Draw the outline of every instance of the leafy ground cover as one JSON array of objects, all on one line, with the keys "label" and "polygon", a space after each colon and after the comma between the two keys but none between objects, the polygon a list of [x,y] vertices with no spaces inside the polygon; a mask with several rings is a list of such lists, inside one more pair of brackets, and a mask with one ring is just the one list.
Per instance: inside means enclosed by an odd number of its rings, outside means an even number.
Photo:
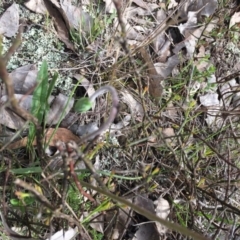
[{"label": "leafy ground cover", "polygon": [[240,234],[239,227],[239,74],[239,1],[140,1],[69,1],[37,0],[13,2],[5,0],[0,3],[1,56],[0,61],[1,95],[0,123],[1,173],[1,197],[2,239],[20,239],[24,236],[38,239],[238,239]]}]

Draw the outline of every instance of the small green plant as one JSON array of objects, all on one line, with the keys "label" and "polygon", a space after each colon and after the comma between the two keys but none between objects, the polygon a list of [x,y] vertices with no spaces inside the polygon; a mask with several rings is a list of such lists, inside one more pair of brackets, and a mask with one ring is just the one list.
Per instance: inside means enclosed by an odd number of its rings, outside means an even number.
[{"label": "small green plant", "polygon": [[[52,79],[49,84],[48,68],[47,63],[44,59],[37,76],[38,85],[34,91],[32,101],[31,114],[37,118],[39,122],[39,123],[43,123],[44,127],[46,126],[46,118],[48,111],[49,113],[50,105],[48,101],[48,100],[52,92],[56,82],[58,75],[55,73]],[[36,129],[34,125],[30,124],[28,140],[28,147],[32,148],[31,147],[31,146],[36,134]]]}]

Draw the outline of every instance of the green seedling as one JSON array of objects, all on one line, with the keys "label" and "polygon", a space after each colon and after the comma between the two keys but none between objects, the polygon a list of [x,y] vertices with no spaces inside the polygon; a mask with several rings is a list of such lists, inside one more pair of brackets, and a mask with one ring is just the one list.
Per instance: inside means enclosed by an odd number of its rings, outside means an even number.
[{"label": "green seedling", "polygon": [[[49,82],[48,69],[47,62],[44,60],[41,66],[37,77],[38,85],[34,91],[33,95],[31,111],[32,115],[33,115],[38,119],[39,123],[43,123],[43,124],[45,128],[46,122],[46,117],[50,107],[48,100],[52,92],[56,82],[58,75],[55,73],[51,81],[52,82]],[[36,130],[34,125],[30,123],[28,142],[28,147],[31,148],[31,146],[36,134]]]},{"label": "green seedling", "polygon": [[90,100],[89,98],[83,97],[84,98],[80,98],[76,103],[74,107],[74,109],[76,112],[80,112],[81,113],[86,112],[91,109],[93,104]]}]

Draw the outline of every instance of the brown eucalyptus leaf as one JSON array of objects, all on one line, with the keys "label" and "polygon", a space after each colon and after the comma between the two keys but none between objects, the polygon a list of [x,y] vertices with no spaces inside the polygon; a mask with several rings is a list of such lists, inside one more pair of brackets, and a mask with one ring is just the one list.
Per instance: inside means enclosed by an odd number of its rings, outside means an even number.
[{"label": "brown eucalyptus leaf", "polygon": [[57,34],[60,40],[66,44],[67,48],[72,49],[70,50],[74,51],[74,46],[72,42],[70,41],[69,37],[70,37],[69,33],[70,27],[67,18],[64,13],[60,7],[56,5],[52,2],[48,0],[43,0],[46,7],[49,13],[49,14],[53,19]]},{"label": "brown eucalyptus leaf", "polygon": [[[54,129],[56,128],[50,128],[48,129],[47,129],[45,134],[44,135],[44,143],[48,143],[49,142],[48,146],[55,146],[55,145],[57,141],[61,141],[65,143],[67,143],[70,141],[79,142],[80,138],[73,134],[70,130],[63,128]],[[9,146],[8,144],[8,149],[15,149],[23,147],[25,147],[27,143],[27,137],[25,137],[20,140],[10,144]],[[33,146],[36,146],[37,142],[36,143],[36,139],[34,139]],[[50,139],[50,143],[49,141]]]},{"label": "brown eucalyptus leaf", "polygon": [[12,37],[17,33],[19,26],[19,9],[18,4],[14,3],[3,13],[3,14],[0,18],[0,34],[3,35],[7,37]]},{"label": "brown eucalyptus leaf", "polygon": [[143,47],[140,50],[142,56],[148,68],[149,78],[149,92],[152,97],[157,101],[160,100],[161,96],[162,96],[163,88],[161,84],[162,79],[163,81],[163,76],[159,74],[154,65],[151,59],[150,55],[147,50]]}]

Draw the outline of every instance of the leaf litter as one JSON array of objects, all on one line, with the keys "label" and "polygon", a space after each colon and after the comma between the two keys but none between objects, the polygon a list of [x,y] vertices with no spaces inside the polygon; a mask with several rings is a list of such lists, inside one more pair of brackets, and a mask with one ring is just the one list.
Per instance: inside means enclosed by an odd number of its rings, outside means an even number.
[{"label": "leaf litter", "polygon": [[[201,25],[204,16],[209,17],[216,12],[218,5],[217,1],[198,1],[196,5],[193,1],[187,1],[178,11],[178,15],[186,20],[182,22],[175,21],[174,31],[165,31],[156,35],[146,48],[141,46],[142,41],[147,39],[152,30],[160,24],[165,23],[168,11],[172,12],[179,4],[175,1],[171,1],[160,9],[157,4],[144,1],[132,1],[132,4],[126,5],[123,14],[124,23],[126,27],[126,39],[132,48],[140,47],[144,68],[149,76],[144,79],[151,97],[160,101],[162,99],[168,101],[167,107],[161,111],[160,116],[175,121],[182,118],[181,111],[185,108],[185,115],[190,103],[194,103],[196,109],[205,108],[204,122],[213,132],[223,127],[225,123],[221,115],[222,110],[234,110],[238,109],[239,94],[232,94],[239,88],[239,83],[234,79],[218,84],[219,74],[216,69],[211,70],[211,65],[216,63],[214,58],[206,57],[210,53],[208,44],[211,45],[211,38],[206,37],[217,28],[220,19],[212,17],[209,22],[207,27]],[[73,6],[70,1],[60,1],[60,5],[53,1],[46,1],[48,7],[44,8],[44,1],[35,1],[31,0],[25,4],[32,11],[45,14],[47,9],[54,22],[59,39],[65,43],[66,47],[76,53],[76,48],[70,39],[70,28],[73,27],[77,30],[82,29],[88,32],[94,20],[83,12],[82,8]],[[50,96],[51,109],[46,118],[49,126],[62,122],[64,126],[68,126],[71,131],[59,128],[56,132],[53,142],[62,136],[64,142],[78,138],[79,132],[88,133],[98,128],[96,122],[92,121],[79,126],[79,116],[71,110],[75,99],[71,99],[68,109],[64,109],[69,97],[61,93],[55,96]],[[25,109],[29,110],[31,106],[32,92],[36,84],[37,69],[33,63],[12,71],[11,76],[14,81],[14,88],[20,102]],[[172,97],[176,87],[169,84],[169,78],[177,76],[179,65],[183,66],[194,59],[192,73],[197,69],[201,72],[209,71],[209,76],[203,76],[199,79],[191,78],[187,86],[188,99],[184,101],[179,100],[177,105]],[[120,130],[129,125],[131,118],[140,122],[145,118],[145,107],[142,101],[137,100],[128,89],[123,88],[119,91],[122,96],[121,101],[126,103],[131,114],[125,114],[125,118],[117,124],[112,124],[111,128]],[[1,96],[1,124],[6,127],[18,130],[24,127],[25,122],[11,111],[7,104],[6,91],[3,86]],[[0,33],[7,37],[14,37],[18,28],[17,4],[11,6],[14,10],[9,9],[0,17]],[[191,146],[194,141],[196,145],[201,144],[192,138],[183,143],[177,137],[175,130],[176,126],[165,122],[164,128],[162,128],[163,138],[168,139],[167,146],[178,151],[177,142],[183,147],[187,143]],[[75,72],[75,77],[84,79],[81,83],[89,97],[95,92],[89,71],[85,76]],[[169,216],[169,201],[157,197],[158,204],[155,211],[161,217],[165,219]],[[142,231],[149,233],[157,230],[159,234],[167,234],[168,230],[157,222],[157,228],[146,228],[136,231],[136,235],[133,239],[142,239]],[[113,3],[106,1],[104,8],[105,13],[113,14],[116,10]],[[238,16],[235,12],[230,19],[229,28],[237,27]],[[103,57],[99,54],[95,65],[104,66],[106,59],[103,52]],[[119,19],[115,16],[112,26],[120,35]],[[82,26],[76,19],[82,19],[82,14],[89,23]],[[17,22],[14,26],[7,25],[12,16]],[[27,138],[23,137],[23,142],[19,146],[25,146]],[[190,149],[185,148],[184,153],[190,156]],[[150,104],[146,107],[149,112],[153,111]],[[119,227],[114,234],[118,236],[121,231]],[[220,39],[217,46],[226,44]],[[121,50],[119,55],[115,60],[120,56],[125,55]],[[150,50],[149,45],[154,51],[154,56]],[[168,141],[174,137],[177,141]],[[162,192],[169,191],[163,187]],[[202,150],[201,154],[205,154],[206,150]],[[180,40],[176,41],[180,33]],[[124,135],[122,131],[117,135]],[[50,139],[46,133],[46,140]],[[120,153],[116,152],[114,158]],[[77,124],[73,123],[74,117]],[[65,112],[61,118],[61,112]],[[98,47],[102,48],[101,42]],[[108,103],[102,101],[103,105]],[[232,48],[228,44],[228,49]],[[203,40],[202,44],[199,39]]]}]

